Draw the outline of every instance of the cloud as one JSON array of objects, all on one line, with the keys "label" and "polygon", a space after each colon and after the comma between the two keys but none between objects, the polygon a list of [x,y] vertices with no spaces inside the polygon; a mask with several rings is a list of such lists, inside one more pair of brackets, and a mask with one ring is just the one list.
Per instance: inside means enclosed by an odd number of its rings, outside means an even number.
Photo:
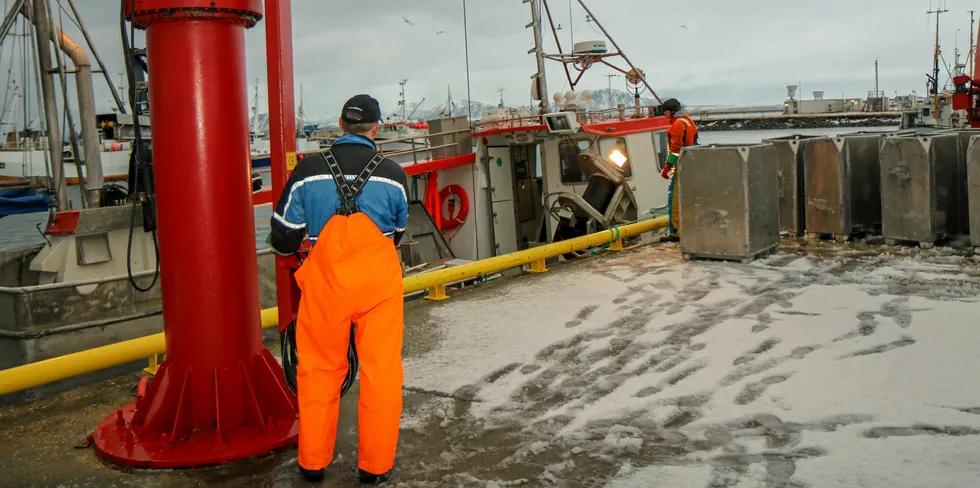
[{"label": "cloud", "polygon": [[[864,96],[874,88],[874,60],[879,59],[880,86],[888,93],[924,92],[926,72],[931,72],[934,22],[928,18],[929,0],[757,0],[736,2],[729,0],[601,0],[586,3],[636,65],[645,71],[657,94],[672,94],[688,104],[779,104],[785,96],[785,86],[802,82],[805,96],[815,89],[851,97]],[[457,100],[467,97],[462,0],[328,2],[323,0],[292,0],[295,83],[303,86],[305,111],[311,115],[335,113],[342,102],[354,93],[367,92],[377,96],[389,114],[398,103],[399,79],[408,79],[407,96],[411,103],[425,98],[427,108],[444,104],[449,86]],[[527,51],[533,46],[528,5],[519,0],[467,0],[470,89],[475,100],[495,102],[502,87],[508,103],[528,104],[535,60]],[[123,64],[120,43],[118,3],[114,0],[77,0],[94,41],[116,83]],[[946,63],[952,63],[955,43],[965,54],[969,31],[970,0],[948,0],[948,13],[942,17],[941,36]],[[549,1],[554,21],[561,24],[559,39],[567,50],[573,33],[576,41],[602,39],[594,23],[589,23],[576,0],[570,13],[568,1]],[[265,25],[262,21],[246,33],[247,72],[250,85],[258,79],[263,98],[266,90]],[[596,66],[586,73],[579,88],[606,88],[608,68]],[[549,93],[567,89],[566,76],[558,64],[548,63]],[[96,82],[99,110],[110,110],[109,93],[102,82]],[[81,42],[81,33],[65,19],[66,31]],[[546,50],[555,52],[553,36],[545,29]],[[624,88],[623,78],[613,79],[614,88]]]}]

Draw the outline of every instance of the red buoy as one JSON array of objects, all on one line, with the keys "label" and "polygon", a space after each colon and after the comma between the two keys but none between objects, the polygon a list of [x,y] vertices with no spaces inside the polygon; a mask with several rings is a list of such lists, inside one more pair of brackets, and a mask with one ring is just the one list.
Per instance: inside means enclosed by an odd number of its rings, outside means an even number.
[{"label": "red buoy", "polygon": [[150,383],[144,386],[133,403],[110,415],[96,428],[93,438],[96,452],[106,460],[133,467],[158,468],[194,467],[254,457],[296,441],[297,413],[295,398],[287,392],[279,364],[262,343],[253,208],[248,164],[250,152],[248,139],[241,135],[248,132],[244,31],[261,19],[262,0],[136,0],[134,25],[146,30],[147,56],[153,79],[149,86],[154,145],[154,164],[164,325],[168,355]]}]

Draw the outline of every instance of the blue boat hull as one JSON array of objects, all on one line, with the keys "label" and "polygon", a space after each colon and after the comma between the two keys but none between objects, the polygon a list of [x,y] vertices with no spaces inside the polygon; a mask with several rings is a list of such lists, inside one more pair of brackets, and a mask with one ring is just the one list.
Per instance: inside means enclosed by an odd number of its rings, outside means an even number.
[{"label": "blue boat hull", "polygon": [[252,168],[271,167],[271,156],[266,155],[264,156],[259,156],[251,158],[251,164]]},{"label": "blue boat hull", "polygon": [[10,215],[42,212],[47,210],[52,200],[49,194],[44,190],[27,187],[26,188],[4,189],[0,189],[0,218]]}]

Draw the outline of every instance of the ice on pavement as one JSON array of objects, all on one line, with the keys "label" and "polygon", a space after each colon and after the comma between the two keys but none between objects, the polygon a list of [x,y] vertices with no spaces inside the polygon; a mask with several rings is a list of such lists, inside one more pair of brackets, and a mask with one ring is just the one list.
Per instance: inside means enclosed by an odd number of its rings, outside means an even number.
[{"label": "ice on pavement", "polygon": [[[594,474],[585,486],[633,487],[784,486],[972,487],[980,477],[980,390],[976,386],[980,363],[980,266],[970,258],[935,252],[910,255],[782,253],[750,264],[680,261],[675,247],[665,246],[578,263],[536,278],[521,278],[462,299],[430,307],[430,323],[439,329],[441,343],[429,354],[405,361],[406,386],[441,392],[467,404],[453,421],[443,420],[451,464],[474,431],[491,432],[507,427],[520,433],[495,438],[505,454],[491,480],[502,487],[499,468],[515,467],[515,478],[550,483],[579,479],[583,469]],[[482,478],[476,467],[466,474],[466,485]]]}]

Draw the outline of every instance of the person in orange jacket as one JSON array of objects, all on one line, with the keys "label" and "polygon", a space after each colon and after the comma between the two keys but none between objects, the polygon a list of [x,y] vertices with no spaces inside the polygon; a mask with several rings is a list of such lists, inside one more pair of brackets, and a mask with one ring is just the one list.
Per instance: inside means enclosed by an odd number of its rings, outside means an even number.
[{"label": "person in orange jacket", "polygon": [[679,191],[679,186],[677,182],[677,165],[681,151],[685,147],[697,145],[698,135],[698,129],[694,121],[682,108],[678,100],[672,98],[663,102],[662,107],[664,114],[670,123],[668,130],[668,156],[662,172],[662,178],[671,180],[668,191],[668,209],[670,220],[667,236],[661,240],[665,242],[675,242],[679,240],[680,222],[679,201],[678,197]]},{"label": "person in orange jacket", "polygon": [[299,405],[299,468],[306,480],[316,483],[324,478],[324,470],[333,460],[342,384],[349,369],[347,352],[353,336],[361,371],[358,417],[358,462],[360,482],[379,485],[389,480],[399,436],[403,380],[402,351],[404,307],[402,270],[396,247],[406,229],[408,215],[407,176],[402,166],[380,155],[374,142],[382,118],[378,101],[367,95],[356,95],[343,106],[340,124],[345,134],[336,140],[328,150],[301,160],[290,177],[273,213],[269,243],[277,254],[294,254],[308,235],[313,248],[294,276],[302,294],[296,322],[297,386]]}]

